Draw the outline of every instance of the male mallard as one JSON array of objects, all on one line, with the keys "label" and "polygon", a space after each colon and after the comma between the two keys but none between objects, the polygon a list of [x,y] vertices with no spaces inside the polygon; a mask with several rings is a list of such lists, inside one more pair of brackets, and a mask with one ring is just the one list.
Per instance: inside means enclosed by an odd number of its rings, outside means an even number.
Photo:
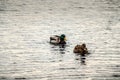
[{"label": "male mallard", "polygon": [[57,44],[66,44],[66,37],[63,33],[61,36],[55,35],[50,37],[50,43]]}]

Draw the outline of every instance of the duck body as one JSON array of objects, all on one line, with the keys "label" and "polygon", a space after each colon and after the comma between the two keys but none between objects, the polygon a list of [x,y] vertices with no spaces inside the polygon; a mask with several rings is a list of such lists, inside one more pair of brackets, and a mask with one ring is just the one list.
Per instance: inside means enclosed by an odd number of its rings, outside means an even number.
[{"label": "duck body", "polygon": [[79,55],[84,56],[89,53],[88,52],[88,51],[86,47],[86,44],[81,44],[83,45],[76,45],[73,51],[75,53]]},{"label": "duck body", "polygon": [[51,36],[50,39],[50,43],[53,44],[59,45],[60,44],[66,44],[65,37],[65,35],[63,33],[61,36],[55,35]]},{"label": "duck body", "polygon": [[50,37],[50,43],[55,44],[59,44],[59,39],[60,41],[59,37],[61,36],[55,35],[54,35]]}]

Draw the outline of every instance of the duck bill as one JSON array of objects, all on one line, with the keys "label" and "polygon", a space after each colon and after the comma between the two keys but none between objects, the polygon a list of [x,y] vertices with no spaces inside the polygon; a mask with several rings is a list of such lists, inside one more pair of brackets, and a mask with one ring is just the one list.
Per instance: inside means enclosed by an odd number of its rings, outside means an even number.
[{"label": "duck bill", "polygon": [[66,37],[65,36],[64,41],[67,41]]}]

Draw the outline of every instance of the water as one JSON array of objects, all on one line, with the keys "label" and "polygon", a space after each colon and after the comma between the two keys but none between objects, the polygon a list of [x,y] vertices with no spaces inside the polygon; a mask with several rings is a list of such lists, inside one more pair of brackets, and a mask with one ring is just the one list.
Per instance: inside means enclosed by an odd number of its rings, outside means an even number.
[{"label": "water", "polygon": [[[0,0],[0,80],[120,80],[120,23],[120,0]],[[91,54],[87,56],[85,61],[87,65],[82,65],[80,60],[80,56],[75,55],[73,52],[74,47],[78,44],[83,44],[81,43],[86,43],[88,49]],[[49,36],[58,34],[59,35],[64,33],[67,37],[67,45],[63,50],[57,46],[49,44]]]}]

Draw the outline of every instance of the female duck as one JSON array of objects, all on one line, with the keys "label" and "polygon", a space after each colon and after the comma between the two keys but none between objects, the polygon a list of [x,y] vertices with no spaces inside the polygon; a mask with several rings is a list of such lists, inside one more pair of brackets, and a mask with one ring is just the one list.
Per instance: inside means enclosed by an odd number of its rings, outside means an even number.
[{"label": "female duck", "polygon": [[86,56],[84,55],[88,54],[88,51],[86,47],[86,44],[81,44],[83,45],[76,45],[73,51],[73,52],[78,54],[82,56]]}]

